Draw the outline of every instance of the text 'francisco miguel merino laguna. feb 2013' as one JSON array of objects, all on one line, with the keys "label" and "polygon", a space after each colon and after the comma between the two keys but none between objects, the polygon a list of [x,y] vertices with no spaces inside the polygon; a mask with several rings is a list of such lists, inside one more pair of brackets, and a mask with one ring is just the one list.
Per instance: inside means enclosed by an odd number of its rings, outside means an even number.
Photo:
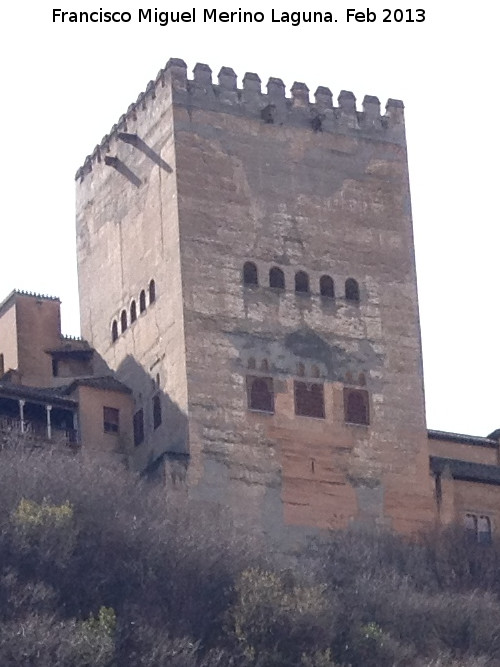
[{"label": "text 'francisco miguel merino laguna. feb 2013'", "polygon": [[261,23],[265,22],[289,24],[293,26],[298,26],[304,23],[335,23],[339,21],[363,23],[372,23],[376,21],[402,23],[419,23],[425,21],[425,9],[383,9],[381,14],[368,9],[359,11],[353,7],[334,13],[327,11],[296,11],[290,12],[273,9],[266,11],[247,11],[240,8],[233,11],[223,11],[213,8],[196,9],[181,11],[163,11],[156,8],[140,9],[134,14],[128,11],[109,11],[101,8],[95,11],[64,11],[56,7],[52,12],[52,20],[56,23],[129,23],[135,21],[141,23],[155,23],[163,27],[170,24],[183,23]]}]

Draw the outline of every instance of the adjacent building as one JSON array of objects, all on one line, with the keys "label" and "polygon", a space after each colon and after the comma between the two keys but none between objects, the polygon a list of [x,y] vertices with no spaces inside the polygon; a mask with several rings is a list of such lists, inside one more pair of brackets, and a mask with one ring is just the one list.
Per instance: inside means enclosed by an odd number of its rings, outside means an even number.
[{"label": "adjacent building", "polygon": [[75,452],[81,449],[87,452],[111,454],[127,459],[131,449],[132,413],[133,404],[130,389],[117,380],[91,347],[84,340],[65,337],[61,334],[60,317],[60,302],[57,298],[14,290],[0,305],[0,447],[16,445],[20,443],[43,447],[52,446]]}]

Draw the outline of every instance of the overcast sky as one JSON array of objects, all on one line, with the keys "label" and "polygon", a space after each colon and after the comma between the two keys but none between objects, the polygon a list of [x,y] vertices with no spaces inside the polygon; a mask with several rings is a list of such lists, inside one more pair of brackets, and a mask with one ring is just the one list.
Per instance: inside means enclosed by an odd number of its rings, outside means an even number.
[{"label": "overcast sky", "polygon": [[[0,45],[2,64],[2,196],[0,301],[14,288],[61,296],[64,333],[79,334],[74,228],[74,174],[86,157],[170,57],[184,58],[190,71],[198,61],[210,64],[215,77],[222,65],[231,66],[241,78],[246,71],[258,72],[264,84],[269,76],[282,77],[288,89],[295,81],[307,82],[312,94],[318,85],[328,86],[336,97],[341,89],[353,90],[360,104],[365,94],[377,95],[384,106],[388,97],[401,98],[405,103],[423,344],[428,426],[434,428],[484,435],[500,426],[497,292],[498,204],[499,116],[497,22],[500,17],[496,4],[435,1],[366,3],[378,18],[373,22],[346,22],[347,8],[366,11],[366,6],[340,2],[294,3],[220,2],[197,4],[196,23],[161,25],[138,21],[138,9],[156,8],[139,2],[37,1],[4,4]],[[132,22],[83,24],[52,22],[54,7],[70,12],[100,10],[130,11]],[[332,11],[338,23],[292,25],[271,22],[271,8],[278,17],[282,11]],[[264,11],[264,23],[203,23],[203,9]],[[384,9],[412,9],[403,16],[416,19],[418,7],[425,10],[424,22],[383,22]],[[156,6],[161,11],[193,10],[193,1]]]}]

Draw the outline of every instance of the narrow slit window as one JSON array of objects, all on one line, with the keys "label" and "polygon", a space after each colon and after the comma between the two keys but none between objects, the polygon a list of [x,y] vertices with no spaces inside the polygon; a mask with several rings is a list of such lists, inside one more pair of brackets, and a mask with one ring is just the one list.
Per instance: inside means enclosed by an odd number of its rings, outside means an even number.
[{"label": "narrow slit window", "polygon": [[303,271],[298,271],[295,275],[295,292],[298,293],[305,293],[305,294],[309,293],[309,277],[307,273]]},{"label": "narrow slit window", "polygon": [[252,262],[245,262],[243,269],[243,281],[245,285],[251,285],[258,286],[258,275],[257,266]]},{"label": "narrow slit window", "polygon": [[345,296],[346,300],[355,302],[359,302],[360,299],[359,286],[356,280],[352,278],[348,278],[345,283]]},{"label": "narrow slit window", "polygon": [[335,295],[334,288],[334,282],[331,277],[327,275],[323,275],[320,279],[320,296],[327,298],[334,299]]},{"label": "narrow slit window", "polygon": [[149,284],[149,304],[151,304],[155,302],[156,298],[156,292],[155,281],[152,279]]},{"label": "narrow slit window", "polygon": [[113,344],[118,338],[118,324],[116,320],[114,320],[112,324],[112,329],[111,334]]},{"label": "narrow slit window", "polygon": [[281,269],[277,267],[270,268],[269,277],[269,284],[271,288],[280,289],[285,289],[285,278],[284,273]]},{"label": "narrow slit window", "polygon": [[298,415],[325,419],[324,392],[323,384],[315,383],[310,383],[295,381],[294,385],[295,413]]},{"label": "narrow slit window", "polygon": [[155,395],[153,398],[153,428],[156,429],[161,425],[162,421],[162,411],[161,400],[159,395]]},{"label": "narrow slit window", "polygon": [[137,309],[135,300],[134,299],[131,303],[130,310],[130,320],[131,324],[135,322],[137,318]]},{"label": "narrow slit window", "polygon": [[144,440],[144,413],[143,409],[139,409],[134,415],[133,420],[134,441],[134,445],[139,446]]},{"label": "narrow slit window", "polygon": [[269,377],[257,377],[247,376],[247,387],[248,409],[270,413],[274,413],[274,401],[273,380]]},{"label": "narrow slit window", "polygon": [[126,310],[122,310],[120,319],[121,325],[121,332],[123,333],[126,331],[127,327],[127,314]]},{"label": "narrow slit window", "polygon": [[146,295],[144,290],[143,289],[140,293],[139,302],[139,312],[142,314],[146,309]]}]

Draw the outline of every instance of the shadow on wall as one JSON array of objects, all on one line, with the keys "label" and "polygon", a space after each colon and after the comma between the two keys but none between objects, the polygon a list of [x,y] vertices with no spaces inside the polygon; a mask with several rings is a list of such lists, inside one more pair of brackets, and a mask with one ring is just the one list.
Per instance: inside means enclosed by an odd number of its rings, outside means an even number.
[{"label": "shadow on wall", "polygon": [[[163,468],[172,477],[172,481],[183,481],[186,475],[189,456],[188,417],[168,394],[160,388],[166,378],[157,376],[162,372],[160,364],[152,368],[149,373],[129,354],[116,369],[116,377],[133,390],[134,406],[133,430],[130,455],[133,466],[145,474],[155,476],[160,475]],[[103,359],[98,359],[102,369],[107,368]]]}]

